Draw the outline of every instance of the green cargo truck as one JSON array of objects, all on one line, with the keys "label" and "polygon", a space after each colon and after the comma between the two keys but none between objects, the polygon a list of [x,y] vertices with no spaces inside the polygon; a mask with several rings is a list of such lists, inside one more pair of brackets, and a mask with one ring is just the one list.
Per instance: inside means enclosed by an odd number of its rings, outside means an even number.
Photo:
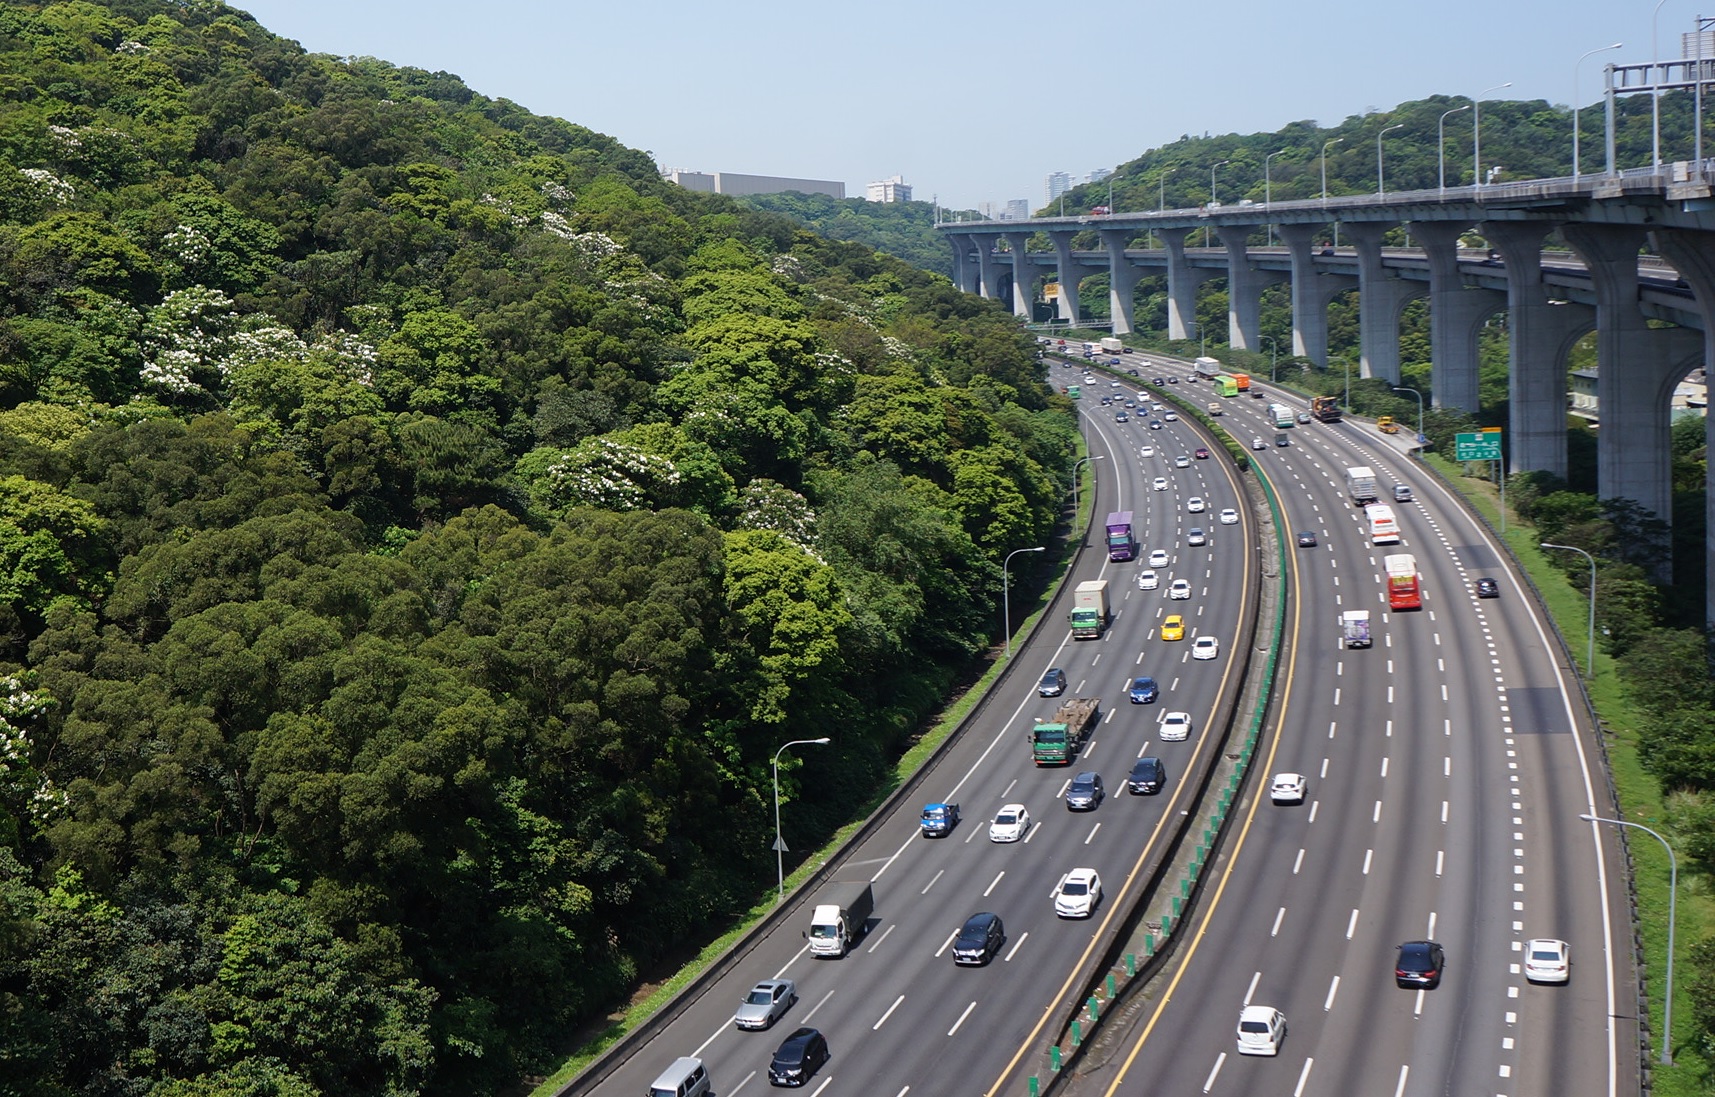
[{"label": "green cargo truck", "polygon": [[1100,714],[1100,698],[1074,698],[1063,704],[1050,718],[1036,723],[1030,734],[1033,761],[1037,766],[1070,764],[1082,749],[1095,725]]}]

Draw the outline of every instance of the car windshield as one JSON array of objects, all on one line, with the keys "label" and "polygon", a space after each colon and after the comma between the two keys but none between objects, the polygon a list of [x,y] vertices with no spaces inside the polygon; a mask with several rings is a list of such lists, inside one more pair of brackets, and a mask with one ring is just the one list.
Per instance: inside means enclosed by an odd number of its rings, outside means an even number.
[{"label": "car windshield", "polygon": [[1062,895],[1073,896],[1079,896],[1088,894],[1087,884],[1081,880],[1068,880],[1062,890]]},{"label": "car windshield", "polygon": [[1070,791],[1079,794],[1086,794],[1093,791],[1093,782],[1082,780],[1077,780],[1072,783]]},{"label": "car windshield", "polygon": [[1551,949],[1539,949],[1531,952],[1531,959],[1541,961],[1558,961],[1559,957],[1558,951]]},{"label": "car windshield", "polygon": [[1017,817],[1014,813],[1008,812],[1001,812],[997,817],[995,821],[997,825],[1014,825],[1017,821]]},{"label": "car windshield", "polygon": [[746,1004],[755,1005],[766,1005],[771,1003],[771,996],[769,992],[763,989],[758,988],[753,990],[746,999]]},{"label": "car windshield", "polygon": [[1041,743],[1062,743],[1066,741],[1066,733],[1064,729],[1039,730],[1036,734],[1036,740]]},{"label": "car windshield", "polygon": [[1240,1031],[1247,1033],[1264,1034],[1268,1032],[1268,1027],[1265,1023],[1256,1021],[1243,1021],[1240,1026]]}]

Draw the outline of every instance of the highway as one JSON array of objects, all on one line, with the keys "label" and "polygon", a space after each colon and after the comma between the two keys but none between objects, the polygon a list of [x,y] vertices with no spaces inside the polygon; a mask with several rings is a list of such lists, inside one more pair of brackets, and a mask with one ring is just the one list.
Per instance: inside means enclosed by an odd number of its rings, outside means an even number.
[{"label": "highway", "polygon": [[[722,978],[681,1009],[671,1023],[599,1082],[600,1092],[639,1094],[678,1055],[704,1059],[719,1097],[764,1092],[772,1052],[797,1025],[812,1025],[826,1034],[833,1055],[805,1088],[824,1097],[982,1092],[1004,1074],[1018,1092],[1046,1034],[1058,1021],[1095,944],[1136,897],[1136,875],[1192,807],[1180,776],[1207,762],[1215,747],[1208,732],[1212,709],[1240,688],[1233,641],[1243,609],[1255,599],[1257,521],[1243,504],[1237,475],[1221,456],[1175,468],[1173,459],[1204,444],[1186,422],[1163,422],[1159,430],[1133,414],[1122,424],[1097,395],[1137,401],[1137,387],[1117,388],[1104,381],[1080,405],[1098,486],[1090,540],[1067,582],[1108,578],[1116,616],[1101,640],[1073,641],[1066,626],[1067,594],[1015,656],[1018,665],[922,781],[919,795],[847,853],[834,878],[873,880],[877,907],[867,936],[843,960],[812,960],[802,939],[815,893],[787,898],[794,908]],[[1071,696],[1100,696],[1104,714],[1084,755],[1069,768],[1038,768],[1031,761],[1026,735],[1035,718],[1051,715],[1060,700],[1038,698],[1035,684],[1050,666],[1065,669]],[[800,1002],[769,1032],[737,1032],[730,1017],[749,986],[768,977],[796,980]],[[968,915],[986,909],[1004,918],[1007,941],[986,968],[955,967],[949,942]],[[1062,874],[1083,865],[1101,874],[1106,898],[1089,921],[1056,918],[1051,893]],[[1143,559],[1108,563],[1101,520],[1109,510],[1133,510]],[[1102,773],[1108,796],[1096,811],[1069,813],[1061,797],[1073,773],[1088,768]],[[924,839],[917,834],[917,807],[934,799],[961,803],[964,822],[946,838]],[[1145,752],[1163,757],[1169,781],[1159,796],[1128,796],[1124,780],[1133,760]],[[1025,803],[1035,822],[1022,843],[991,844],[987,822],[1007,802]],[[1189,741],[1162,743],[1154,734],[1163,712],[1188,710],[1196,724]],[[1154,548],[1170,554],[1158,590],[1139,591],[1135,577]],[[1125,687],[1140,673],[1157,678],[1163,695],[1154,705],[1129,705]],[[1185,613],[1189,634],[1180,643],[1160,639],[1160,621],[1169,612]],[[1217,660],[1192,661],[1192,641],[1214,635],[1223,647]],[[1192,599],[1168,602],[1167,585],[1177,577],[1193,583]],[[1188,515],[1185,502],[1194,494],[1207,500],[1208,512]],[[1240,510],[1238,525],[1220,525],[1217,514],[1227,506]],[[1206,530],[1208,546],[1185,544],[1192,525]],[[1080,374],[1056,366],[1057,386]],[[1156,475],[1168,478],[1167,490],[1150,489]]]},{"label": "highway", "polygon": [[[1178,954],[1133,1012],[1129,1030],[1106,1034],[1065,1092],[1108,1095],[1156,1093],[1169,1078],[1174,1093],[1332,1095],[1637,1094],[1640,1087],[1630,920],[1614,835],[1577,820],[1580,812],[1613,815],[1605,780],[1568,671],[1487,531],[1469,520],[1447,492],[1369,426],[1348,422],[1294,426],[1290,445],[1252,454],[1280,495],[1290,529],[1314,531],[1318,545],[1295,549],[1287,575],[1289,657],[1254,776],[1202,901],[1184,922]],[[1394,482],[1412,486],[1416,501],[1394,504],[1405,543],[1380,549],[1370,544],[1362,513],[1344,497],[1344,468],[1362,463],[1377,469],[1384,499]],[[1242,1005],[1274,1005],[1287,1015],[1288,1033],[1278,1058],[1238,1056],[1233,1031]],[[1446,949],[1446,974],[1437,990],[1398,990],[1393,979],[1397,944],[1420,937],[1438,940]],[[1522,942],[1537,935],[1571,942],[1572,976],[1565,986],[1530,985],[1521,976]],[[1380,558],[1396,551],[1416,555],[1425,592],[1422,610],[1389,612]],[[1222,422],[1239,437],[1275,435],[1260,400],[1231,399]],[[1335,614],[1354,607],[1372,611],[1374,647],[1343,651]],[[1266,778],[1282,770],[1308,775],[1308,796],[1300,805],[1272,805]],[[1475,598],[1478,575],[1500,580],[1499,599]]]}]

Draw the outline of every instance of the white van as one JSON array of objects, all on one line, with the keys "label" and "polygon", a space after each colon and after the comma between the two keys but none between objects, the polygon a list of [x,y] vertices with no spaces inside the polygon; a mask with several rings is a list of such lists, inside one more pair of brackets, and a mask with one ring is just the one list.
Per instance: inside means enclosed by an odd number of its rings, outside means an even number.
[{"label": "white van", "polygon": [[1242,1008],[1236,1034],[1237,1052],[1244,1055],[1277,1056],[1286,1033],[1286,1021],[1283,1013],[1274,1007],[1257,1005]]},{"label": "white van", "polygon": [[649,1089],[648,1097],[709,1097],[712,1089],[708,1073],[702,1061],[693,1057],[680,1057],[656,1079]]}]

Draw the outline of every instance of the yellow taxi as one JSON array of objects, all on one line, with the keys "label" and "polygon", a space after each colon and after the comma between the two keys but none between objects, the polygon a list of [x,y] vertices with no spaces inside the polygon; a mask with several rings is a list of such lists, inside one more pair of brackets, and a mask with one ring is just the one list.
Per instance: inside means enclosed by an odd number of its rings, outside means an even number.
[{"label": "yellow taxi", "polygon": [[1183,615],[1174,614],[1166,617],[1161,628],[1161,639],[1171,641],[1183,640],[1185,635],[1185,627]]}]

